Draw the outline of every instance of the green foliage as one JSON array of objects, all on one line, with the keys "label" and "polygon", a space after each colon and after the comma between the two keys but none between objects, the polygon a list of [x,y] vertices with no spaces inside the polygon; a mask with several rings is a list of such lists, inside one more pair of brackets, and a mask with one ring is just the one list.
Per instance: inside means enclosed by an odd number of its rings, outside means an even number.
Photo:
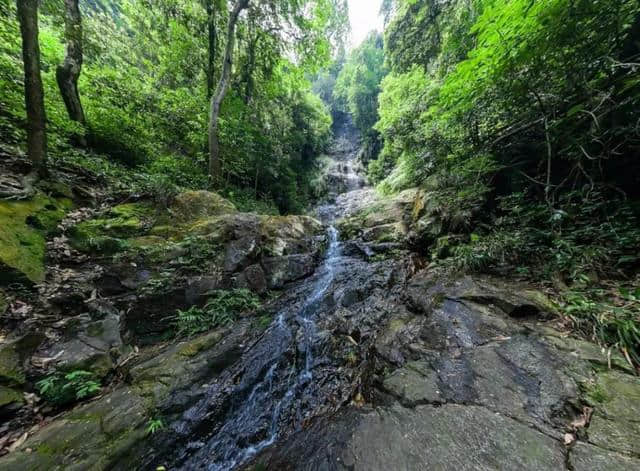
[{"label": "green foliage", "polygon": [[364,42],[350,53],[337,78],[333,92],[333,97],[337,108],[348,112],[352,115],[355,125],[360,131],[363,143],[364,151],[368,159],[376,158],[379,150],[379,135],[373,127],[378,119],[378,95],[380,91],[380,84],[387,71],[384,65],[384,56],[382,38],[378,33],[371,33]]},{"label": "green foliage", "polygon": [[65,374],[61,373],[56,373],[48,376],[36,383],[36,387],[43,398],[50,403],[57,406],[62,406],[77,401],[94,396],[100,391],[101,387],[100,383],[93,373],[81,370],[76,370]]},{"label": "green foliage", "polygon": [[640,364],[640,320],[638,314],[640,310],[640,286],[637,282],[632,285],[622,285],[603,288],[595,288],[591,287],[571,290],[562,296],[564,314],[571,320],[576,328],[600,343],[606,347],[619,348],[632,363]]},{"label": "green foliage", "polygon": [[499,213],[488,228],[478,228],[468,243],[455,248],[455,260],[460,268],[480,271],[498,268],[512,270],[520,268],[522,274],[536,275],[548,279],[559,276],[569,283],[578,282],[584,273],[594,273],[601,277],[610,277],[633,268],[639,263],[637,249],[640,244],[640,228],[637,217],[629,204],[613,195],[591,190],[589,193],[575,192],[563,195],[556,209],[550,210],[544,203],[532,204],[531,198],[522,193],[516,193],[500,199]]},{"label": "green foliage", "polygon": [[[84,34],[83,41],[84,61],[79,83],[80,95],[88,122],[86,130],[69,120],[55,80],[55,68],[64,58],[62,10],[58,2],[44,1],[39,15],[41,56],[50,156],[84,166],[88,160],[109,160],[99,167],[110,172],[117,168],[116,185],[130,192],[143,191],[165,205],[177,188],[203,189],[208,186],[207,169],[209,98],[206,87],[209,70],[208,18],[205,2],[194,0],[159,2],[124,0],[103,8],[93,3],[81,4]],[[247,194],[252,188],[254,200],[265,201],[271,212],[274,201],[281,212],[301,211],[308,202],[314,159],[329,142],[331,120],[327,110],[312,92],[307,76],[329,61],[332,47],[338,47],[345,33],[346,13],[343,2],[335,0],[273,1],[269,9],[253,9],[241,18],[238,28],[234,70],[230,89],[222,108],[219,131],[225,188]],[[14,3],[1,5],[0,26],[0,131],[9,144],[25,143],[25,122],[20,35]],[[217,79],[222,65],[227,15],[225,2],[220,2],[214,23],[219,43],[214,52],[213,79]],[[71,145],[77,135],[85,134],[90,149],[79,151]],[[268,25],[285,24],[296,30],[295,40]]]},{"label": "green foliage", "polygon": [[154,418],[149,420],[146,430],[145,430],[147,435],[153,435],[158,432],[163,430],[166,428],[166,424],[162,418]]},{"label": "green foliage", "polygon": [[258,309],[261,304],[258,298],[251,291],[244,289],[229,290],[219,290],[213,291],[204,307],[192,306],[188,309],[184,311],[178,310],[173,320],[178,336],[191,336],[211,330],[218,327],[227,325],[233,322],[237,314]]}]

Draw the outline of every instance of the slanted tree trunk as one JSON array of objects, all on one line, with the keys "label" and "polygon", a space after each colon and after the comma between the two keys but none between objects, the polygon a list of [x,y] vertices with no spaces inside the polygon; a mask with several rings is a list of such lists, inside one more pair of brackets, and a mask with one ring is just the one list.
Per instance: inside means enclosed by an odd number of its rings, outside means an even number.
[{"label": "slanted tree trunk", "polygon": [[44,95],[40,69],[40,51],[38,39],[38,0],[17,0],[17,9],[21,32],[25,82],[25,101],[27,116],[27,139],[28,155],[33,165],[34,171],[40,176],[46,176],[46,156],[47,152],[46,131],[46,120],[44,104]]},{"label": "slanted tree trunk", "polygon": [[208,133],[209,135],[209,175],[214,185],[219,184],[221,177],[221,166],[219,152],[218,129],[218,119],[222,102],[226,94],[230,79],[232,66],[236,24],[240,14],[244,9],[248,7],[250,0],[237,0],[229,18],[223,66],[223,69],[214,94],[211,99],[210,106],[210,117]]},{"label": "slanted tree trunk", "polygon": [[79,94],[77,85],[80,74],[83,61],[82,40],[82,29],[81,16],[78,4],[78,0],[64,0],[65,6],[65,28],[66,56],[64,62],[56,68],[56,79],[70,119],[79,123],[85,126],[85,118]]},{"label": "slanted tree trunk", "polygon": [[208,0],[206,5],[208,18],[208,58],[207,81],[207,97],[210,99],[213,93],[215,73],[215,62],[217,51],[217,34],[215,21],[216,13],[215,0]]}]

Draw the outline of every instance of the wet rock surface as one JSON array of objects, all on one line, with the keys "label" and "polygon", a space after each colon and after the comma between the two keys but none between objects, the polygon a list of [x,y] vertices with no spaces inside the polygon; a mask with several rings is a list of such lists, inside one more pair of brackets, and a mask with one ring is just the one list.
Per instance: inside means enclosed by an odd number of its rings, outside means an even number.
[{"label": "wet rock surface", "polygon": [[[597,365],[606,357],[602,351],[597,358],[575,351],[570,355],[553,345],[559,334],[545,325],[543,311],[530,319],[512,315],[530,305],[542,310],[543,296],[509,283],[492,284],[497,280],[464,278],[444,283],[435,282],[427,273],[419,272],[403,285],[405,304],[400,303],[380,318],[368,359],[369,378],[362,386],[364,401],[360,402],[355,398],[337,414],[293,434],[276,448],[267,451],[253,462],[269,469],[498,469],[611,469],[624,464],[629,469],[640,463],[631,443],[639,438],[633,412],[637,404],[637,378],[618,371],[604,371]],[[596,396],[600,402],[596,404],[585,395],[586,390],[610,391],[611,396]],[[489,295],[470,299],[468,293],[487,288]],[[590,422],[583,420],[584,406],[595,408]]]}]

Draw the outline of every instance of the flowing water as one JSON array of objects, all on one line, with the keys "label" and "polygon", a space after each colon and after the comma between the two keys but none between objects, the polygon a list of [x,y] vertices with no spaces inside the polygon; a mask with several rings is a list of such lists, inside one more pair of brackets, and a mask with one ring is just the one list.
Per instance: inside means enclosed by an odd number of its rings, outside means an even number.
[{"label": "flowing water", "polygon": [[[345,267],[338,231],[331,224],[340,214],[339,194],[362,187],[365,181],[358,175],[356,162],[357,142],[348,130],[342,132],[336,140],[333,155],[335,162],[331,170],[334,181],[327,203],[316,208],[318,216],[327,226],[328,247],[324,259],[315,275],[299,287],[298,301],[284,307],[264,334],[244,355],[233,372],[211,387],[206,399],[193,406],[173,428],[180,436],[191,437],[175,455],[175,468],[190,470],[230,470],[238,467],[277,441],[283,430],[298,429],[313,410],[317,410],[330,401],[331,389],[318,387],[319,382],[328,383],[326,372],[332,367],[322,353],[322,344],[328,340],[318,332],[318,317],[331,311],[337,267]],[[316,370],[321,372],[320,378],[316,378]]]}]

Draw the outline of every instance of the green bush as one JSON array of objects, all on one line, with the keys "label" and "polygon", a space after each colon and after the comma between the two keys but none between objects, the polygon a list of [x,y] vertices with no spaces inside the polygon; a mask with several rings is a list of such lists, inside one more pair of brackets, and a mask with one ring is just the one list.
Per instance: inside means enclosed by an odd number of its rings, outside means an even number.
[{"label": "green bush", "polygon": [[616,276],[623,272],[629,272],[640,265],[640,257],[636,248],[640,246],[640,227],[635,209],[629,202],[607,193],[603,190],[590,189],[568,193],[562,196],[557,206],[553,208],[541,203],[535,205],[525,193],[515,193],[500,199],[499,212],[489,225],[477,228],[469,243],[454,248],[454,260],[459,268],[480,271],[492,270],[497,268],[535,275],[540,278],[549,279],[559,276],[569,283],[579,280],[581,275],[593,273],[600,277]]}]

